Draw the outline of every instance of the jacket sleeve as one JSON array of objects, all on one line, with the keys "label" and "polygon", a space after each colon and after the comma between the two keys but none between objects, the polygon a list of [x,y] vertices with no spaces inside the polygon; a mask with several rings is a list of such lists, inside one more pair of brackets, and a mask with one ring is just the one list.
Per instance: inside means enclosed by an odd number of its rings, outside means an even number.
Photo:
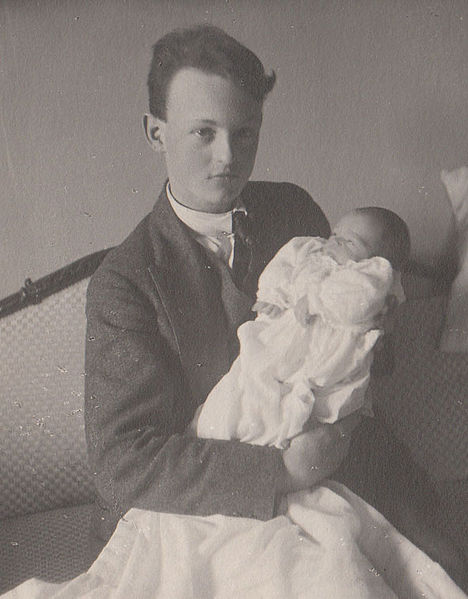
[{"label": "jacket sleeve", "polygon": [[132,507],[165,512],[199,515],[221,514],[266,520],[274,516],[275,482],[282,463],[281,453],[275,448],[253,446],[240,442],[199,439],[184,432],[196,408],[184,392],[181,372],[159,328],[154,306],[136,286],[119,272],[101,267],[90,281],[87,304],[86,381],[85,420],[89,455],[100,499],[116,514],[122,514]]}]

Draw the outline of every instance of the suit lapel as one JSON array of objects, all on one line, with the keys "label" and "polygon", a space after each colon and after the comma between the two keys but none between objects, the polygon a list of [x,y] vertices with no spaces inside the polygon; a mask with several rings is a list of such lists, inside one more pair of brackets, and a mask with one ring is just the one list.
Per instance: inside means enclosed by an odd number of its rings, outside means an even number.
[{"label": "suit lapel", "polygon": [[254,299],[256,295],[259,276],[278,250],[297,233],[295,228],[288,220],[287,204],[291,196],[281,197],[281,186],[270,188],[267,183],[249,182],[242,192],[241,197],[243,203],[247,209],[247,225],[252,247],[252,257],[247,275],[243,283],[243,290]]},{"label": "suit lapel", "polygon": [[164,191],[160,197],[150,217],[150,232],[155,258],[154,266],[150,267],[151,275],[170,322],[176,342],[183,369],[186,375],[196,403],[201,403],[214,385],[229,368],[231,362],[226,321],[221,300],[221,285],[219,276],[202,247],[193,239],[185,225],[175,216]]},{"label": "suit lapel", "polygon": [[248,319],[252,317],[251,308],[256,298],[249,295],[237,287],[232,278],[231,269],[222,262],[213,256],[209,256],[209,259],[218,272],[221,285],[221,298],[225,316],[227,328],[228,345],[230,352],[230,361],[234,360],[239,351],[239,345],[237,335],[237,330],[240,325]]},{"label": "suit lapel", "polygon": [[247,274],[243,282],[243,292],[255,300],[259,276],[272,256],[269,244],[265,242],[265,232],[269,232],[272,225],[269,213],[264,211],[257,200],[253,186],[248,184],[244,189],[241,195],[242,204],[247,208],[247,218],[246,225],[251,245],[251,258]]},{"label": "suit lapel", "polygon": [[154,253],[154,266],[150,268],[152,278],[170,321],[184,371],[198,403],[202,403],[211,389],[228,369],[238,350],[236,330],[238,326],[248,318],[253,316],[249,311],[255,299],[259,275],[276,251],[284,242],[284,232],[271,208],[271,203],[264,190],[248,184],[242,193],[242,201],[247,208],[252,246],[252,259],[242,290],[237,288],[230,275],[230,270],[194,240],[188,229],[174,214],[164,189],[150,217],[150,232]]}]

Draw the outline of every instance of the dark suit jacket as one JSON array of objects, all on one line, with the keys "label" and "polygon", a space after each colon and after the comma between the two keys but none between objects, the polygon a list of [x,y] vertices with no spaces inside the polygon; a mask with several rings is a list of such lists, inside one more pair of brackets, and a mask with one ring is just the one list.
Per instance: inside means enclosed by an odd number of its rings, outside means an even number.
[{"label": "dark suit jacket", "polygon": [[205,515],[217,513],[267,519],[274,515],[275,482],[282,459],[279,450],[231,441],[203,440],[187,435],[185,431],[196,410],[216,383],[228,370],[238,350],[235,332],[239,324],[251,317],[250,308],[254,300],[258,276],[279,248],[295,235],[329,235],[329,225],[321,210],[301,188],[285,183],[250,182],[241,194],[248,211],[253,251],[251,266],[242,291],[233,284],[229,269],[221,264],[194,240],[185,225],[174,215],[164,191],[152,211],[120,246],[110,252],[90,281],[87,304],[86,387],[85,419],[89,454],[98,493],[95,529],[103,540],[110,536],[119,517],[131,507],[178,513]]}]

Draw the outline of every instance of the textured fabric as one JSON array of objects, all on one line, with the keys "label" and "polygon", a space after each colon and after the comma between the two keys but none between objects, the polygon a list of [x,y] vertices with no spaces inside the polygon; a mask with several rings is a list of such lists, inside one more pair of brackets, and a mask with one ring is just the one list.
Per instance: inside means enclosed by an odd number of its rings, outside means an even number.
[{"label": "textured fabric", "polygon": [[394,334],[395,348],[395,367],[391,376],[378,379],[372,386],[375,405],[397,437],[408,447],[414,458],[435,481],[460,480],[468,477],[468,354],[445,353],[437,349],[447,301],[444,295],[420,300],[409,301],[399,308]]},{"label": "textured fabric", "polygon": [[424,511],[431,514],[440,528],[454,540],[463,552],[468,563],[468,417],[468,353],[446,353],[438,349],[440,335],[444,322],[447,300],[447,296],[440,296],[409,301],[399,308],[394,334],[395,348],[395,366],[392,376],[378,379],[372,386],[375,407],[394,434],[407,448],[412,457],[430,477],[441,500],[439,512],[434,513],[431,504]]},{"label": "textured fabric", "polygon": [[0,593],[30,578],[35,577],[54,582],[64,581],[76,576],[87,569],[92,561],[88,546],[89,540],[89,524],[93,505],[83,505],[76,507],[66,508],[14,518],[2,521],[0,525]]},{"label": "textured fabric", "polygon": [[[437,492],[441,500],[442,512],[439,516],[442,522],[442,525],[452,539],[457,543],[464,555],[465,564],[468,564],[468,477],[463,480],[455,481],[448,481],[437,484]],[[468,579],[468,572],[465,577]],[[467,582],[467,591],[468,589],[468,580]]]},{"label": "textured fabric", "polygon": [[0,518],[92,501],[93,494],[91,478],[87,466],[83,419],[85,304],[85,295],[88,279],[83,280],[51,296],[40,303],[18,311],[0,320],[0,481]]}]

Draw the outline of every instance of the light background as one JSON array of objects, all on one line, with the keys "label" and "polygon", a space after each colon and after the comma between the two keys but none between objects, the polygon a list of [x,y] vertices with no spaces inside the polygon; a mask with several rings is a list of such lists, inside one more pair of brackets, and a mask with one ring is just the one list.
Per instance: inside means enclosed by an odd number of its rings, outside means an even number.
[{"label": "light background", "polygon": [[415,258],[427,264],[440,265],[450,233],[450,212],[439,177],[440,168],[453,168],[468,163],[468,0],[373,0],[37,0],[0,0],[0,297],[16,291],[27,277],[37,278],[88,253],[120,242],[152,207],[165,177],[162,161],[145,145],[140,118],[147,109],[146,80],[153,42],[170,29],[204,21],[219,25],[258,54],[268,69],[275,68],[278,82],[266,104],[263,130],[254,178],[291,181],[308,189],[332,222],[349,207],[373,204],[393,208],[407,220],[411,230]]}]

